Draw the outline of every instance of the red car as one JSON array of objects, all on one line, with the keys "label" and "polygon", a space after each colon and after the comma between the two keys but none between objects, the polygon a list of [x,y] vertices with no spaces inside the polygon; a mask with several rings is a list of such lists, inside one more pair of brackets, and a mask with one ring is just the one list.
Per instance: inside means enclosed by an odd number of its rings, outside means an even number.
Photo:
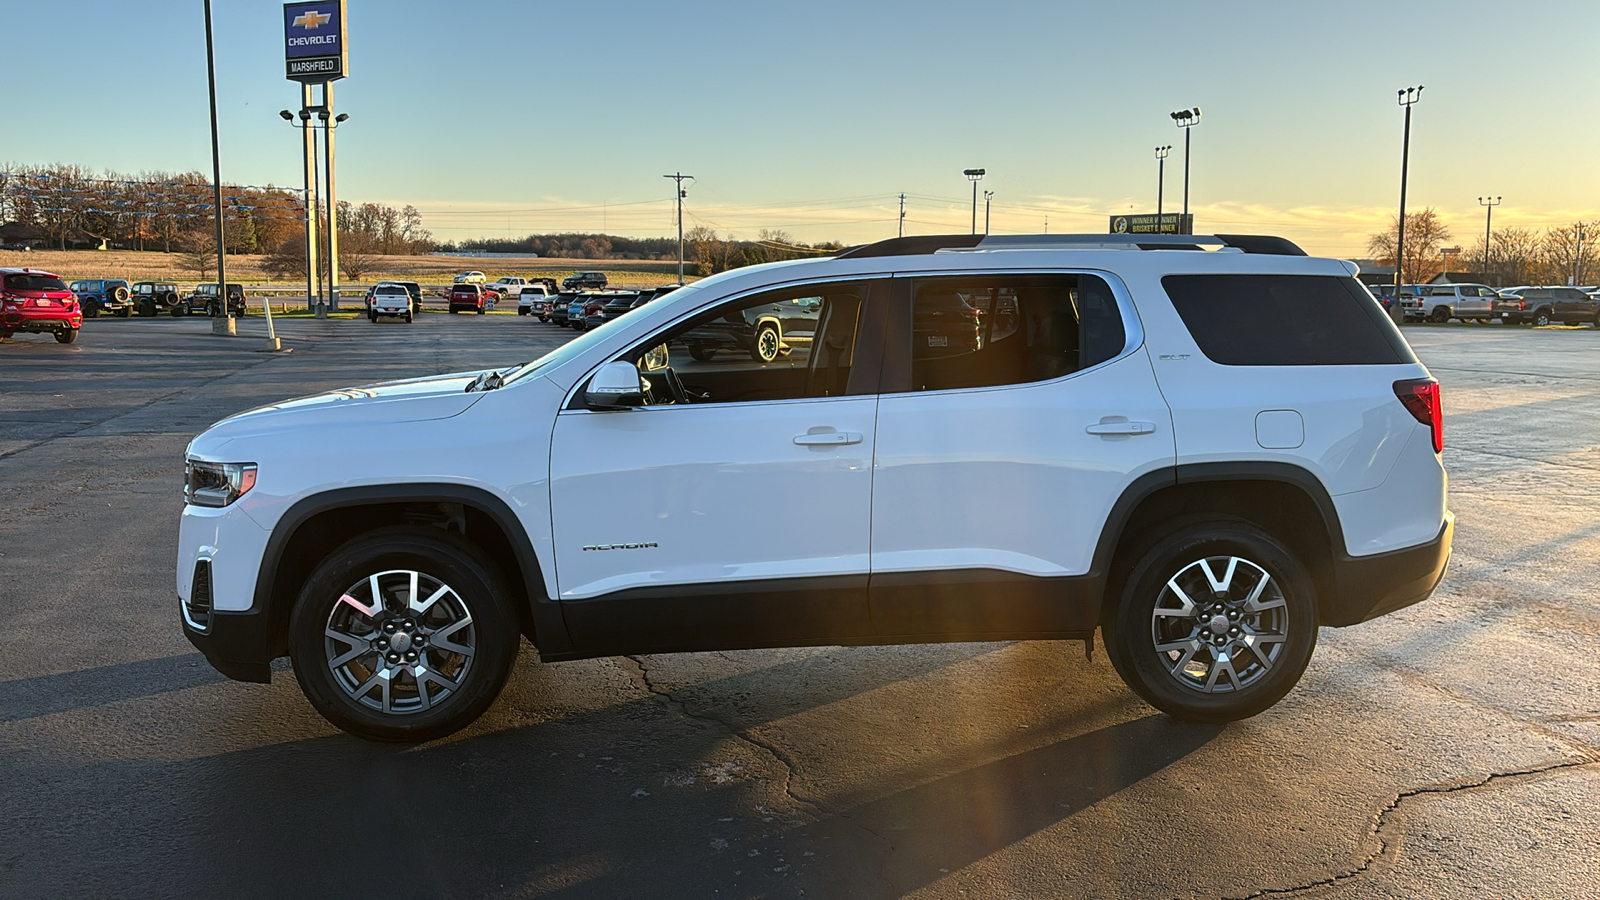
[{"label": "red car", "polygon": [[17,332],[52,333],[60,344],[70,343],[75,340],[82,323],[82,313],[75,295],[59,277],[50,273],[28,268],[0,268],[0,338],[6,338]]},{"label": "red car", "polygon": [[453,314],[463,310],[474,311],[481,315],[492,305],[491,292],[486,291],[482,285],[470,283],[452,285],[447,296],[448,311]]}]

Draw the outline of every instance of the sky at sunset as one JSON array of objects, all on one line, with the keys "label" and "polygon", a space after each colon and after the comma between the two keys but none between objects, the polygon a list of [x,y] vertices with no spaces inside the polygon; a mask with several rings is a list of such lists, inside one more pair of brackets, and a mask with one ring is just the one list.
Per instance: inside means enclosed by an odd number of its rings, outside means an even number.
[{"label": "sky at sunset", "polygon": [[[1402,122],[1396,89],[1427,85],[1413,122],[1409,208],[1435,207],[1465,246],[1483,231],[1479,195],[1503,195],[1494,224],[1541,227],[1600,217],[1600,3],[1595,0],[1396,2],[908,2],[719,3],[348,0],[351,76],[335,86],[335,107],[352,117],[338,132],[340,199],[416,205],[440,240],[567,230],[662,236],[673,229],[671,171],[691,173],[686,220],[749,239],[768,227],[804,240],[866,241],[895,235],[898,194],[907,194],[907,233],[967,232],[971,220],[967,167],[986,167],[996,233],[1105,231],[1108,214],[1156,210],[1157,144],[1174,144],[1166,172],[1166,211],[1181,205],[1183,137],[1167,113],[1198,105],[1204,114],[1193,134],[1191,205],[1198,231],[1282,233],[1321,255],[1357,256],[1397,206]],[[210,170],[202,2],[67,0],[9,8],[3,162],[80,164],[98,170]],[[283,79],[281,3],[215,0],[224,180],[238,184],[301,185],[300,137],[276,112],[299,104],[298,86]]]}]

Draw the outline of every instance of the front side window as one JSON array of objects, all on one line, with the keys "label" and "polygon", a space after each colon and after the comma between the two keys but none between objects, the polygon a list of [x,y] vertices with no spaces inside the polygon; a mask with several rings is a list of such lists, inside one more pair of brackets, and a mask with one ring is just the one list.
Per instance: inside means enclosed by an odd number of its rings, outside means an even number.
[{"label": "front side window", "polygon": [[910,390],[923,391],[989,387],[1051,380],[1110,359],[1122,351],[1126,334],[1108,283],[1093,275],[990,275],[919,278],[912,283],[910,335]]},{"label": "front side window", "polygon": [[651,385],[651,404],[689,404],[790,400],[869,393],[877,372],[863,373],[852,381],[869,282],[845,282],[771,291],[737,300],[700,315],[652,339],[630,356]]}]

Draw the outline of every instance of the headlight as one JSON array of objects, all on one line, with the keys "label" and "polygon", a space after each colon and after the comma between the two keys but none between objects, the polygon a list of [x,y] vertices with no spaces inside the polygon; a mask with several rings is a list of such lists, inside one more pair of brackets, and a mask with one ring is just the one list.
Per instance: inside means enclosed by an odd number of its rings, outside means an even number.
[{"label": "headlight", "polygon": [[185,502],[199,506],[218,508],[228,506],[250,491],[255,485],[258,467],[253,463],[216,463],[187,459],[185,471]]}]

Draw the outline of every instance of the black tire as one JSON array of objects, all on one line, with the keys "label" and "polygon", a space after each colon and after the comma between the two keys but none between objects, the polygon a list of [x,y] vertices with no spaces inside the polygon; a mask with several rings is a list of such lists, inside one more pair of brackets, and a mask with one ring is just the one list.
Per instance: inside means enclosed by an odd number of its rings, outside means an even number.
[{"label": "black tire", "polygon": [[85,319],[93,319],[99,316],[101,309],[100,303],[92,299],[84,301],[81,305],[82,309],[82,314]]},{"label": "black tire", "polygon": [[456,314],[458,311],[456,307],[452,305],[448,309],[448,314]]},{"label": "black tire", "polygon": [[55,340],[59,343],[64,344],[68,344],[72,343],[76,340],[79,330],[75,328],[54,332]]},{"label": "black tire", "polygon": [[114,311],[114,316],[122,318],[126,318],[130,317],[132,310],[131,305],[124,305]]},{"label": "black tire", "polygon": [[156,301],[151,298],[145,298],[139,302],[139,313],[140,317],[155,317],[157,314],[157,308]]},{"label": "black tire", "polygon": [[412,322],[414,317],[412,313],[409,312],[404,315],[404,321],[408,324]]},{"label": "black tire", "polygon": [[527,308],[519,306],[517,312],[518,316],[525,316],[529,314],[529,310]]},{"label": "black tire", "polygon": [[377,322],[378,318],[377,314],[373,311],[369,310],[368,315],[369,321],[375,323]]},{"label": "black tire", "polygon": [[[1309,661],[1316,642],[1318,621],[1315,590],[1303,564],[1285,545],[1250,523],[1238,519],[1222,518],[1190,522],[1153,543],[1140,555],[1127,576],[1117,604],[1104,614],[1105,644],[1114,667],[1126,683],[1147,702],[1177,719],[1223,723],[1256,715],[1276,703],[1294,687]],[[1265,648],[1266,667],[1245,642],[1251,629],[1281,638],[1255,643]],[[1245,601],[1262,574],[1268,579],[1258,601],[1272,607],[1251,612]],[[1225,668],[1217,651],[1213,621],[1236,629],[1220,636],[1229,651]],[[1183,603],[1169,585],[1175,582],[1187,588],[1194,615],[1182,615]],[[1225,690],[1208,690],[1208,685],[1219,687],[1224,680],[1231,682]],[[1228,589],[1219,593],[1212,587],[1220,582]],[[1234,667],[1234,660],[1244,660],[1242,672]],[[1230,569],[1224,558],[1240,560]],[[1158,604],[1171,612],[1157,616]],[[1194,588],[1196,578],[1204,594]]]},{"label": "black tire", "polygon": [[1553,322],[1550,310],[1545,309],[1536,311],[1533,317],[1533,325],[1541,327],[1551,325]]},{"label": "black tire", "polygon": [[690,354],[693,359],[700,362],[708,362],[712,360],[717,352],[715,348],[710,347],[700,344],[689,344],[689,350]]},{"label": "black tire", "polygon": [[487,305],[483,304],[480,304],[477,309],[477,314],[481,315],[485,315],[487,311]]},{"label": "black tire", "polygon": [[[475,546],[448,532],[430,527],[398,526],[371,532],[349,541],[323,559],[303,584],[290,618],[289,649],[298,682],[313,706],[333,724],[356,736],[379,741],[426,741],[446,736],[475,721],[493,702],[506,682],[521,641],[516,619],[505,598],[512,596],[501,573]],[[433,583],[447,585],[451,592],[419,614],[408,609],[403,596],[406,575],[392,576],[388,584],[379,583],[386,600],[381,608],[371,600],[368,578],[394,572],[419,574],[419,593],[431,593]],[[400,666],[392,683],[364,677],[386,663],[381,654],[399,650],[412,654],[388,665]],[[428,690],[411,675],[411,666],[427,664],[437,675],[424,681],[438,691],[454,676],[456,686],[423,702]],[[435,642],[419,643],[442,617],[457,630],[435,630]],[[347,641],[327,637],[327,630],[334,625],[361,640]],[[331,663],[362,648],[371,637],[370,649],[335,668]],[[442,646],[451,639],[455,645],[473,649],[470,659]],[[366,598],[353,605],[340,599],[345,596]]]},{"label": "black tire", "polygon": [[750,352],[753,359],[760,362],[773,362],[779,357],[781,349],[781,336],[777,327],[770,323],[764,323],[758,327],[755,336],[755,340]]},{"label": "black tire", "polygon": [[1437,323],[1447,323],[1451,317],[1450,310],[1446,307],[1441,306],[1434,309],[1429,317],[1430,321]]}]

